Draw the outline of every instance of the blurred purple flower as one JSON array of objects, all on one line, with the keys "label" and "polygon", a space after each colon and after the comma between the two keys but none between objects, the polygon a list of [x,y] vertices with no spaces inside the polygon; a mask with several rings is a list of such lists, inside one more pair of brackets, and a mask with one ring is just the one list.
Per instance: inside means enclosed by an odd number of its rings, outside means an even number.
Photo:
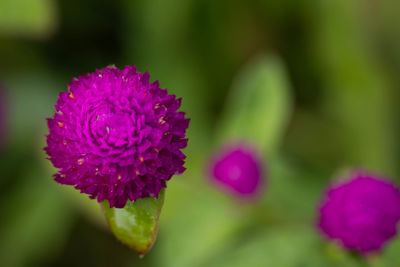
[{"label": "blurred purple flower", "polygon": [[350,250],[354,250],[363,253],[380,250],[386,241],[396,235],[397,231],[397,224],[400,219],[400,191],[393,184],[368,174],[358,172],[354,174],[349,182],[334,186],[330,188],[320,208],[319,227],[329,238],[340,240],[343,246]]},{"label": "blurred purple flower", "polygon": [[58,101],[55,107],[56,111],[54,118],[48,119],[49,134],[47,138],[47,145],[45,149],[55,167],[60,169],[54,177],[56,181],[62,184],[73,185],[83,193],[89,194],[91,198],[97,198],[98,203],[107,199],[111,207],[123,208],[128,199],[134,201],[140,198],[151,196],[157,197],[162,187],[166,187],[166,182],[175,174],[181,173],[185,170],[184,163],[185,156],[181,151],[187,144],[185,133],[189,123],[184,112],[177,112],[181,104],[181,99],[176,99],[175,95],[169,95],[165,89],[160,89],[158,82],[149,83],[149,74],[137,72],[135,66],[127,66],[121,70],[114,67],[108,67],[90,74],[86,74],[74,79],[69,85],[69,91],[60,93]]},{"label": "blurred purple flower", "polygon": [[255,150],[252,148],[243,144],[235,145],[228,146],[220,150],[211,162],[211,179],[216,182],[218,186],[222,187],[225,190],[241,198],[247,198],[256,196],[259,191],[262,180],[262,171],[261,160]]}]

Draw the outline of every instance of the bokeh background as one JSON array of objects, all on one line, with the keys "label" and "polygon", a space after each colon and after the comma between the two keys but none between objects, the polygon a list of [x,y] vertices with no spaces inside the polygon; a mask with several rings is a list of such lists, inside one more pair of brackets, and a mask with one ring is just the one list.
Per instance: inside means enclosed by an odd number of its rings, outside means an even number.
[{"label": "bokeh background", "polygon": [[[367,263],[324,239],[314,227],[318,202],[329,182],[353,168],[362,168],[392,179],[397,183],[400,178],[400,93],[400,2],[396,0],[316,0],[310,1],[282,0],[148,0],[144,1],[130,0],[102,1],[96,0],[0,0],[0,84],[1,89],[0,166],[0,265],[7,266],[306,266],[400,266],[400,238],[394,239],[381,254],[370,258]],[[52,115],[59,91],[65,91],[71,78],[111,64],[121,67],[128,64],[135,64],[139,71],[149,71],[152,80],[158,79],[162,87],[183,98],[183,109],[191,119],[186,173],[169,181],[165,204],[160,220],[159,236],[152,250],[142,259],[115,239],[107,228],[99,206],[96,202],[52,181],[51,176],[54,172],[43,151],[47,131],[45,118]],[[240,131],[240,138],[261,141],[267,177],[264,193],[257,203],[243,203],[233,199],[217,189],[206,179],[206,168],[209,157],[234,131]],[[250,111],[251,119],[240,113],[255,104],[258,108]]]}]

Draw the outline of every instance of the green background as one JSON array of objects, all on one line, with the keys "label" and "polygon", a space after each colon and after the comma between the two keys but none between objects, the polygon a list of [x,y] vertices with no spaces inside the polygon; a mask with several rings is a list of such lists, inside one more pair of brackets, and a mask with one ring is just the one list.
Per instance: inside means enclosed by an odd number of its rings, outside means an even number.
[{"label": "green background", "polygon": [[[6,266],[199,266],[400,266],[400,238],[395,238],[381,253],[364,260],[325,240],[314,227],[318,202],[329,182],[353,168],[361,168],[390,178],[397,183],[400,178],[400,97],[400,2],[396,0],[282,0],[145,0],[119,0],[113,1],[83,0],[0,0],[0,75],[3,131],[0,152],[0,264]],[[159,80],[162,87],[183,98],[182,108],[191,119],[185,174],[175,177],[169,182],[160,219],[158,238],[152,250],[142,259],[115,239],[108,229],[98,204],[70,188],[56,184],[51,177],[54,172],[43,151],[47,131],[45,118],[52,115],[59,91],[65,91],[71,78],[111,64],[121,67],[134,63],[140,72],[149,71],[152,80]],[[257,203],[244,203],[233,199],[213,186],[207,178],[207,163],[212,153],[227,140],[245,139],[260,148],[264,159],[267,181],[262,195]]]}]

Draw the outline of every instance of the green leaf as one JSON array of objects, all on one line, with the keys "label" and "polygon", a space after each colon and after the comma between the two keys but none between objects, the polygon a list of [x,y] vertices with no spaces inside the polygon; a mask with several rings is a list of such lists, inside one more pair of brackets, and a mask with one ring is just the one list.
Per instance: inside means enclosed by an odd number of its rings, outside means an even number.
[{"label": "green leaf", "polygon": [[230,98],[228,100],[221,122],[221,129],[218,136],[220,140],[240,140],[251,142],[261,150],[269,154],[274,154],[278,147],[290,117],[291,105],[290,87],[285,69],[282,62],[278,57],[271,55],[267,56],[263,55],[248,64],[238,76],[234,83]]},{"label": "green leaf", "polygon": [[104,201],[102,204],[106,218],[113,233],[120,241],[139,253],[142,256],[147,253],[152,246],[156,238],[158,227],[158,220],[164,200],[164,190],[162,190],[158,199],[151,197],[139,199],[134,202],[127,202],[124,208],[110,208],[108,201]]}]

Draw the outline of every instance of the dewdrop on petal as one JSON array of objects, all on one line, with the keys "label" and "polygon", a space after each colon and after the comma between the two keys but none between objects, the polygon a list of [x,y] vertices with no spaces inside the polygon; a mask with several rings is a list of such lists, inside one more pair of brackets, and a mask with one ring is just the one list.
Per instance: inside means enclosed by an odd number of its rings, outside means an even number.
[{"label": "dewdrop on petal", "polygon": [[398,188],[389,182],[367,173],[358,172],[353,174],[348,182],[334,185],[328,191],[320,206],[318,226],[323,233],[331,239],[339,241],[347,250],[357,251],[363,254],[375,251],[379,251],[384,245],[388,241],[397,234],[397,225],[400,218],[400,192]]},{"label": "dewdrop on petal", "polygon": [[47,145],[45,149],[55,167],[59,169],[55,176],[55,180],[62,184],[70,185],[100,202],[107,199],[111,207],[123,208],[128,199],[134,201],[140,198],[152,196],[157,198],[160,191],[172,176],[183,172],[185,155],[181,151],[187,144],[185,133],[190,120],[185,117],[185,113],[178,111],[182,101],[169,93],[164,89],[160,89],[158,82],[149,83],[149,74],[137,72],[135,66],[126,66],[121,70],[112,66],[73,79],[67,92],[60,93],[53,118],[48,119],[49,134],[47,136]]},{"label": "dewdrop on petal", "polygon": [[263,177],[263,172],[261,162],[262,162],[254,148],[244,144],[234,144],[223,148],[217,152],[213,159],[211,161],[211,166],[210,174],[212,181],[224,190],[235,196],[242,198],[250,198],[255,196],[259,193]]}]

